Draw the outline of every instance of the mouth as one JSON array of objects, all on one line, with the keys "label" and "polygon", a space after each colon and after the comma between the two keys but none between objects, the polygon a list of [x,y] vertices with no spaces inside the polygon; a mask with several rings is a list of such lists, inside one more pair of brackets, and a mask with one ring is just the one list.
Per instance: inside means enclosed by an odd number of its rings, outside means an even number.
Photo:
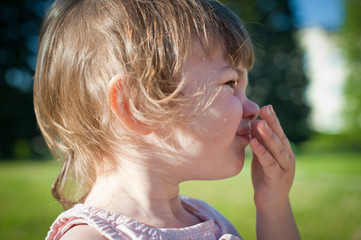
[{"label": "mouth", "polygon": [[240,137],[248,141],[249,143],[250,139],[250,129],[251,128],[248,127],[239,129],[238,130],[236,134],[236,136]]}]

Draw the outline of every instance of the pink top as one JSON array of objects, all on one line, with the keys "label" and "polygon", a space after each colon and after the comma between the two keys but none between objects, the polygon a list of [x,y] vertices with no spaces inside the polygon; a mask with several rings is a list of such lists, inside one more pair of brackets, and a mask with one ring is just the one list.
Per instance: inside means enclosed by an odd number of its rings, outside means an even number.
[{"label": "pink top", "polygon": [[[146,240],[150,239],[171,240],[195,240],[199,239],[206,240],[241,240],[236,231],[230,222],[217,211],[206,203],[202,201],[182,196],[181,195],[182,204],[186,210],[199,218],[202,222],[193,226],[182,228],[153,228],[125,216],[112,213],[102,209],[95,208],[82,204],[78,204],[72,208],[60,214],[51,227],[45,240],[59,240],[63,234],[71,228],[77,225],[85,224],[90,226],[97,230],[100,234],[110,240],[117,239],[137,239]],[[237,234],[236,236],[229,233]]]}]

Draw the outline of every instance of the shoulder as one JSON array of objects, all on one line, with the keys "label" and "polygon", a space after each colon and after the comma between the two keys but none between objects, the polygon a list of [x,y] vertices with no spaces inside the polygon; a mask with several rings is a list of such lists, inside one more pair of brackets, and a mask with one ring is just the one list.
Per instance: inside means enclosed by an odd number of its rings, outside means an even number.
[{"label": "shoulder", "polygon": [[145,236],[153,233],[151,228],[147,229],[138,226],[143,226],[143,225],[134,220],[124,216],[109,212],[106,210],[93,207],[82,204],[78,204],[72,208],[60,214],[50,228],[46,240],[74,240],[87,239],[91,240],[116,239],[140,239]]},{"label": "shoulder", "polygon": [[95,240],[106,239],[112,239],[113,235],[115,234],[119,235],[115,229],[109,227],[109,224],[113,223],[115,220],[111,214],[106,212],[103,210],[96,209],[92,207],[81,204],[78,204],[72,208],[60,214],[50,228],[46,240],[65,240],[72,239],[70,240],[85,239]]},{"label": "shoulder", "polygon": [[213,207],[206,202],[201,200],[188,197],[184,196],[181,196],[182,201],[186,203],[196,209],[202,213],[211,217],[215,219],[216,220],[220,220],[228,222],[228,220],[218,211]]},{"label": "shoulder", "polygon": [[221,229],[224,233],[228,233],[232,234],[236,236],[240,236],[240,235],[236,229],[230,221],[217,210],[213,207],[204,201],[197,199],[192,198],[185,196],[181,196],[182,201],[187,203],[198,209],[201,213],[209,216],[214,219],[217,223],[222,229]]},{"label": "shoulder", "polygon": [[76,225],[67,231],[60,239],[61,240],[80,240],[84,239],[91,240],[105,240],[106,238],[104,236],[100,235],[100,233],[93,228],[87,225]]}]

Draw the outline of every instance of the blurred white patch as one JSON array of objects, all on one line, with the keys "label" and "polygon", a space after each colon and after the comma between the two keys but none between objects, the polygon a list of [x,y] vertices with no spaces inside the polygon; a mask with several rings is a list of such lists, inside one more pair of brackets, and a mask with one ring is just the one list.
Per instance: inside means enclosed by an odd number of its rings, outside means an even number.
[{"label": "blurred white patch", "polygon": [[345,105],[344,90],[344,85],[347,73],[344,60],[341,51],[337,46],[336,41],[336,35],[319,28],[305,28],[299,31],[299,40],[306,53],[305,61],[306,71],[310,81],[307,93],[307,98],[311,106],[310,126],[319,132],[332,133],[341,133],[344,127],[343,110]]}]

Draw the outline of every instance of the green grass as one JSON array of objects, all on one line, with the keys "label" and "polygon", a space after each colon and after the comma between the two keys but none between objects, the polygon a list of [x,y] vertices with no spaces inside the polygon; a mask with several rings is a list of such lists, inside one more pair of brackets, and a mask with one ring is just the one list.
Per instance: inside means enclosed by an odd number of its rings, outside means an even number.
[{"label": "green grass", "polygon": [[[303,239],[317,240],[328,239],[348,239],[352,240],[361,239],[361,154],[353,153],[325,153],[321,154],[302,154],[297,157],[297,166],[295,182],[291,192],[291,199],[296,220]],[[61,207],[51,197],[50,188],[59,168],[58,164],[52,161],[44,162],[0,162],[0,239],[44,239],[51,223],[61,211]],[[225,215],[236,227],[245,239],[255,239],[255,208],[253,202],[253,191],[250,178],[250,160],[248,159],[242,172],[237,177],[220,181],[199,181],[182,183],[181,193],[207,201]]]},{"label": "green grass", "polygon": [[53,161],[45,162],[0,162],[0,239],[44,239],[51,223],[61,211],[61,208],[52,197],[50,192],[52,181],[55,177],[59,168],[58,164]]}]

